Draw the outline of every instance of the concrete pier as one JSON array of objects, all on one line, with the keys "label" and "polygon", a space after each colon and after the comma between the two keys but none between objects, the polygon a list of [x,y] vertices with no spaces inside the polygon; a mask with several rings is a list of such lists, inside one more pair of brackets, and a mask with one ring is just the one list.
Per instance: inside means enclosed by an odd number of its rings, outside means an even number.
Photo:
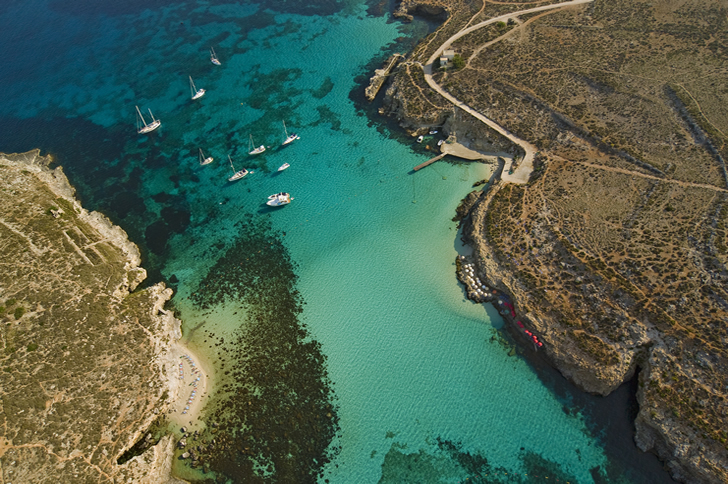
[{"label": "concrete pier", "polygon": [[446,153],[442,153],[442,154],[430,159],[423,163],[413,168],[414,171],[417,171],[441,159],[445,156],[446,156]]}]

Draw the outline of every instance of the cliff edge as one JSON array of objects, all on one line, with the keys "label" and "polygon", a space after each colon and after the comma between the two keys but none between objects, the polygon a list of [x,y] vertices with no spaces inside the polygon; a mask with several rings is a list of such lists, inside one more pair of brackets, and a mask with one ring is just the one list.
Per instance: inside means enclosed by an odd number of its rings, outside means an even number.
[{"label": "cliff edge", "polygon": [[22,154],[0,155],[0,337],[2,377],[0,388],[0,470],[3,482],[73,483],[124,482],[156,483],[180,481],[171,478],[171,437],[164,438],[152,451],[129,459],[123,466],[117,462],[167,410],[170,383],[164,359],[179,330],[179,321],[162,308],[173,292],[160,284],[141,290],[135,290],[147,274],[140,265],[139,249],[127,239],[126,233],[101,214],[83,210],[61,168],[49,169],[50,157],[43,157],[38,150]]},{"label": "cliff edge", "polygon": [[[450,47],[462,58],[458,66],[435,67],[433,78],[449,95],[540,149],[527,185],[497,183],[486,193],[477,193],[464,230],[475,251],[473,276],[503,294],[500,310],[516,338],[545,354],[555,367],[586,391],[605,395],[639,371],[639,404],[635,440],[640,448],[658,454],[678,481],[694,483],[728,482],[728,384],[728,290],[728,197],[726,89],[721,77],[727,58],[728,33],[713,1],[697,0],[658,6],[649,1],[597,0],[581,5],[519,15],[520,4],[477,4],[463,0],[446,3],[447,16],[440,29],[423,40],[396,70],[381,111],[397,119],[403,127],[415,131],[427,126],[445,126],[499,146],[507,142],[461,111],[426,85],[421,67],[439,47],[464,28],[501,15],[504,20],[458,38]],[[440,7],[442,2],[423,0],[403,1],[401,12],[411,12],[426,4]]]}]

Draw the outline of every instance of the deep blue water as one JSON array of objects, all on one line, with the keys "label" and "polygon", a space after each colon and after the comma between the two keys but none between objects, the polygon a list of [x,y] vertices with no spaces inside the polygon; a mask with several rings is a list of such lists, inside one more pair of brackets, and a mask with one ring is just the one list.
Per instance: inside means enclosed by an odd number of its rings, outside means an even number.
[{"label": "deep blue water", "polygon": [[[534,355],[509,356],[513,343],[497,329],[502,321],[492,308],[467,301],[454,275],[454,260],[460,248],[453,216],[458,203],[488,172],[484,165],[439,163],[413,175],[410,170],[429,156],[360,101],[363,87],[356,83],[393,51],[406,52],[432,27],[421,20],[407,25],[392,21],[387,3],[282,1],[263,3],[148,1],[105,2],[34,0],[0,6],[0,80],[7,101],[0,105],[0,152],[38,149],[52,153],[71,179],[84,206],[108,214],[142,249],[150,283],[165,281],[177,290],[172,303],[184,320],[186,340],[216,366],[218,393],[209,401],[207,418],[220,423],[219,444],[208,456],[213,470],[235,482],[248,482],[253,475],[271,482],[515,482],[670,482],[657,460],[634,449],[628,417],[634,409],[627,386],[606,400],[580,394]],[[136,134],[135,106],[160,118],[163,126],[149,135]],[[279,210],[265,206],[268,194],[290,191],[295,201]],[[255,172],[231,184],[229,155],[238,170],[244,167]],[[188,76],[208,92],[202,99],[191,101]],[[282,149],[283,123],[302,138]],[[250,138],[269,147],[263,155],[248,156]],[[209,166],[198,165],[198,148],[216,159]],[[213,45],[223,65],[214,67],[208,57]],[[176,472],[188,477],[203,477],[180,466]],[[277,173],[284,161],[292,167]]]}]

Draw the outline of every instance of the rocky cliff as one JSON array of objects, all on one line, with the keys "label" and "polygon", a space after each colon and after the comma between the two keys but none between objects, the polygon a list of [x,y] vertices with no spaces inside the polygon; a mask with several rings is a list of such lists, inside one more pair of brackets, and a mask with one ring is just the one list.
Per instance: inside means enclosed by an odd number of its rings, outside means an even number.
[{"label": "rocky cliff", "polygon": [[84,210],[73,196],[73,191],[61,168],[49,169],[50,158],[35,152],[0,156],[0,337],[2,374],[0,420],[0,466],[3,482],[143,482],[148,483],[175,482],[169,476],[171,465],[170,439],[162,440],[154,450],[120,465],[116,462],[134,443],[146,435],[152,423],[166,413],[170,384],[164,360],[180,324],[163,306],[173,292],[160,284],[138,291],[137,286],[146,276],[137,247],[127,239],[126,233],[101,214]]},{"label": "rocky cliff", "polygon": [[[659,454],[678,481],[694,483],[728,482],[727,378],[728,370],[728,291],[728,180],[725,173],[728,119],[720,106],[726,105],[723,84],[705,81],[716,74],[713,66],[725,64],[725,52],[701,37],[728,40],[720,21],[702,23],[697,19],[713,18],[714,1],[698,0],[656,8],[652,2],[596,0],[588,5],[522,17],[489,31],[468,35],[452,46],[464,56],[465,68],[436,74],[436,79],[450,94],[542,149],[531,182],[524,186],[498,184],[472,204],[466,232],[475,250],[475,275],[505,296],[511,306],[499,307],[514,335],[529,347],[537,348],[566,376],[586,391],[605,395],[639,371],[639,408],[635,438],[641,449]],[[518,5],[474,5],[456,0],[445,5],[448,15],[441,28],[422,42],[399,68],[386,95],[384,111],[411,131],[455,121],[448,129],[496,145],[506,143],[493,133],[481,132],[476,120],[455,113],[449,103],[427,88],[420,65],[453,33],[482,19],[517,10]],[[403,11],[414,5],[405,1]]]}]

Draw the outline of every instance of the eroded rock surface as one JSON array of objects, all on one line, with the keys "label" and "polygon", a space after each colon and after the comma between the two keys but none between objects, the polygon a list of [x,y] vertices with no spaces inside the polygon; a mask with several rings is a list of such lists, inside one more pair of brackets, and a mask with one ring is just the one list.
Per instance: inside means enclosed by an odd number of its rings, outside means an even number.
[{"label": "eroded rock surface", "polygon": [[173,292],[160,284],[139,291],[134,289],[146,276],[137,247],[127,239],[126,233],[101,214],[85,211],[73,197],[73,190],[60,168],[47,169],[50,159],[35,151],[23,154],[0,155],[0,362],[0,397],[0,468],[3,482],[72,483],[98,482],[170,482],[171,440],[165,437],[156,448],[119,466],[116,460],[146,433],[153,421],[166,412],[169,382],[163,360],[179,322],[162,308]]}]

